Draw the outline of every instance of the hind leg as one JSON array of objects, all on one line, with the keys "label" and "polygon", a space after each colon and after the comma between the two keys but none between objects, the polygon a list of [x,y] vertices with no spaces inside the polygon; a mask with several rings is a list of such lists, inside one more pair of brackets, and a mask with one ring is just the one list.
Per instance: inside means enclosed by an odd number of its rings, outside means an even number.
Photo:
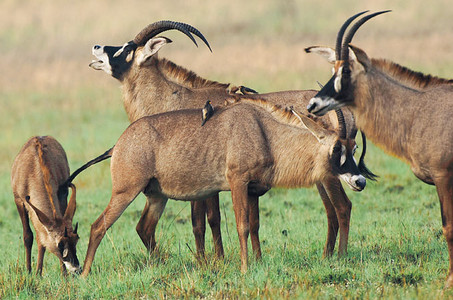
[{"label": "hind leg", "polygon": [[221,218],[219,204],[219,194],[217,194],[210,198],[206,199],[207,217],[212,233],[213,241],[215,247],[215,251],[217,258],[224,258],[224,252],[221,234]]},{"label": "hind leg", "polygon": [[167,198],[158,197],[152,196],[147,195],[147,201],[146,203],[140,219],[136,227],[136,230],[146,248],[151,252],[155,249],[156,245],[155,232],[158,222],[165,208],[167,202]]},{"label": "hind leg", "polygon": [[26,267],[28,272],[30,273],[31,271],[31,253],[33,242],[33,234],[30,227],[29,222],[28,212],[26,210],[24,205],[19,197],[15,197],[15,201],[18,212],[22,223],[23,229],[23,240],[25,249],[26,257]]}]

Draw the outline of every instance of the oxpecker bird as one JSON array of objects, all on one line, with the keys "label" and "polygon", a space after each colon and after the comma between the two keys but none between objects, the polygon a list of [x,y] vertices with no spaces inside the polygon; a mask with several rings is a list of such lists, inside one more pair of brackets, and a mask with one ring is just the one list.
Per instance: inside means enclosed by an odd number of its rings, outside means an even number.
[{"label": "oxpecker bird", "polygon": [[201,126],[203,126],[208,119],[213,115],[214,111],[214,109],[212,105],[210,100],[208,100],[205,105],[203,109],[202,110],[202,122]]}]

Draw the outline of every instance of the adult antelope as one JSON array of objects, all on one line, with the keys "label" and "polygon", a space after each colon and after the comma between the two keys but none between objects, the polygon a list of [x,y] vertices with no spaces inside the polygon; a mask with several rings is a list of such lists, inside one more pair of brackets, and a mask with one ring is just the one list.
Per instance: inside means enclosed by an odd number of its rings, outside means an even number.
[{"label": "adult antelope", "polygon": [[[304,115],[299,116],[291,111],[283,110],[265,101],[253,100],[243,100],[237,104],[223,108],[217,108],[215,113],[204,126],[200,126],[200,110],[181,110],[154,115],[142,118],[130,125],[121,136],[111,151],[112,198],[104,211],[92,225],[82,276],[88,275],[97,248],[106,232],[141,191],[145,194],[150,207],[155,203],[166,203],[168,198],[189,201],[206,198],[221,191],[231,191],[241,251],[241,269],[244,273],[247,269],[247,242],[249,231],[253,231],[260,225],[257,216],[249,221],[249,215],[255,202],[255,195],[260,196],[274,186],[293,188],[298,187],[307,187],[331,177],[342,177],[352,189],[360,191],[365,187],[366,180],[360,173],[352,155],[351,144],[344,139],[340,139],[337,132],[328,130]],[[252,248],[257,253],[260,242],[252,239]],[[153,238],[154,232],[147,231],[147,239]],[[155,216],[155,212],[151,209],[148,216]]]},{"label": "adult antelope", "polygon": [[78,224],[73,230],[72,222],[76,207],[76,189],[74,185],[70,184],[72,192],[69,202],[67,204],[68,186],[59,187],[69,177],[69,168],[65,151],[55,139],[49,136],[42,136],[29,139],[15,159],[12,167],[11,182],[15,201],[23,226],[23,237],[26,253],[26,265],[28,272],[31,272],[31,251],[33,243],[33,235],[29,223],[30,218],[32,222],[37,236],[38,251],[37,274],[42,275],[43,260],[46,249],[57,256],[60,261],[62,273],[66,274],[66,269],[73,273],[80,271],[79,263],[76,253],[76,245],[79,238],[77,231]]},{"label": "adult antelope", "polygon": [[[159,21],[148,26],[139,33],[133,40],[121,46],[94,46],[92,50],[93,54],[96,58],[90,65],[93,69],[102,70],[111,75],[122,83],[124,107],[131,122],[148,115],[185,108],[201,108],[209,98],[215,106],[223,105],[225,99],[239,99],[243,97],[254,97],[285,106],[292,106],[300,110],[304,109],[309,100],[317,93],[313,90],[299,91],[289,91],[246,96],[236,93],[237,87],[201,78],[194,73],[174,64],[168,60],[158,58],[158,51],[166,44],[171,42],[168,38],[155,36],[165,30],[176,29],[181,31],[192,38],[190,32],[196,34],[209,46],[202,34],[191,26],[182,23],[167,21]],[[328,231],[326,244],[324,248],[324,256],[332,255],[334,249],[338,230],[340,229],[339,255],[347,253],[347,245],[351,204],[338,179],[333,177],[327,182],[317,183],[317,187],[326,209],[328,221]],[[191,202],[193,231],[195,235],[197,252],[200,257],[204,256],[205,213],[207,209],[208,221],[211,227],[217,255],[223,256],[220,228],[220,214],[217,193],[208,201]],[[150,240],[143,240],[143,232],[157,225],[158,218],[148,218],[149,223],[137,227],[137,231],[146,247],[152,250],[156,244],[150,244]],[[354,121],[349,111],[343,111],[346,124],[346,136],[354,142],[356,133]],[[333,113],[322,120],[329,129],[339,128],[337,115]],[[363,160],[365,152],[365,146],[358,166],[369,179],[373,174],[366,169]],[[146,216],[149,207],[147,203],[142,216]],[[160,206],[165,208],[165,203]],[[254,207],[258,208],[257,203]]]},{"label": "adult antelope", "polygon": [[310,102],[307,110],[321,116],[329,110],[348,105],[353,112],[359,129],[363,130],[378,146],[409,163],[415,176],[425,183],[436,186],[440,202],[443,231],[448,245],[450,265],[446,286],[450,287],[453,283],[453,133],[453,126],[450,121],[452,114],[450,108],[453,104],[453,79],[444,79],[412,71],[395,63],[381,59],[370,59],[363,50],[350,44],[355,33],[362,24],[383,11],[372,14],[362,18],[350,29],[342,42],[345,30],[354,19],[363,13],[358,14],[347,20],[338,33],[335,51],[328,48],[315,47],[307,48],[308,52],[320,53],[327,57],[330,62],[335,63],[335,73],[329,81]]}]

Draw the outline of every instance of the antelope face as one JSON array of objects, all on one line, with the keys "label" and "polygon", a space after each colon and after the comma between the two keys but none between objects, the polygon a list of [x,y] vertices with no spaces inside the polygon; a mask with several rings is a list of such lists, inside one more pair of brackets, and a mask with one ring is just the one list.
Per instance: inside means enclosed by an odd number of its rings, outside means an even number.
[{"label": "antelope face", "polygon": [[132,42],[128,42],[122,46],[105,46],[95,45],[92,49],[92,54],[97,58],[88,65],[92,68],[96,70],[102,70],[108,74],[118,79],[124,78],[122,77],[131,67],[137,46],[137,45]]},{"label": "antelope face", "polygon": [[75,273],[77,274],[81,272],[81,267],[80,267],[76,252],[76,247],[79,237],[77,231],[78,223],[73,230],[70,225],[66,226],[62,225],[56,233],[55,239],[55,248],[50,249],[63,263],[67,270],[71,273]]},{"label": "antelope face", "polygon": [[360,172],[356,162],[354,158],[354,154],[357,147],[354,140],[349,139],[347,140],[337,140],[330,152],[330,163],[332,167],[334,175],[336,173],[338,177],[348,184],[351,189],[355,191],[361,191],[365,188],[366,184],[366,180],[364,176],[360,174]]},{"label": "antelope face", "polygon": [[325,114],[330,110],[333,110],[341,107],[353,101],[353,87],[351,77],[351,68],[342,66],[341,61],[337,61],[332,78],[328,81],[318,93],[310,101],[307,107],[308,111],[316,115],[321,116]]}]

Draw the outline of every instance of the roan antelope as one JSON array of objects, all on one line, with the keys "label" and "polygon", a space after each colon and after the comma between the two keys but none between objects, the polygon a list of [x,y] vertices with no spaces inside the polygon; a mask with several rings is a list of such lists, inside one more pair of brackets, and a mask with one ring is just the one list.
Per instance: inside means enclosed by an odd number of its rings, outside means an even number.
[{"label": "roan antelope", "polygon": [[450,121],[452,117],[451,108],[453,104],[453,79],[444,79],[416,72],[392,62],[381,59],[370,59],[363,50],[350,44],[355,33],[361,25],[369,19],[383,12],[378,12],[362,18],[349,30],[343,42],[343,36],[347,27],[357,17],[363,13],[358,14],[347,20],[338,33],[335,51],[329,48],[319,47],[309,47],[306,51],[323,54],[331,62],[335,64],[335,73],[329,81],[310,102],[307,110],[321,116],[329,110],[348,105],[354,114],[359,129],[363,130],[378,146],[409,163],[415,176],[427,184],[435,185],[440,202],[443,231],[448,245],[450,265],[446,286],[451,287],[453,283],[453,126]]},{"label": "roan antelope", "polygon": [[[192,108],[201,108],[209,98],[214,106],[222,106],[225,100],[230,98],[239,99],[243,97],[249,97],[266,100],[284,106],[293,106],[299,110],[305,109],[308,102],[317,92],[313,90],[297,91],[288,91],[255,95],[244,95],[237,93],[238,87],[220,83],[201,78],[194,73],[174,64],[168,60],[158,58],[158,50],[170,41],[168,38],[155,36],[163,31],[176,28],[191,37],[187,32],[194,33],[207,43],[199,31],[189,25],[170,21],[161,21],[149,25],[138,34],[133,41],[127,43],[122,46],[94,46],[92,51],[96,59],[90,65],[93,69],[102,70],[116,78],[122,83],[124,107],[131,122],[135,121],[141,117],[172,110]],[[324,248],[324,256],[332,255],[335,245],[337,234],[340,227],[340,241],[338,250],[340,255],[346,254],[349,228],[350,211],[352,205],[337,178],[331,177],[329,182],[317,182],[317,187],[325,207],[328,221],[328,231],[326,244]],[[223,250],[220,231],[220,214],[217,193],[207,201],[200,201],[192,202],[192,216],[193,230],[196,240],[197,253],[199,257],[204,257],[205,211],[212,230],[217,256],[223,256]],[[346,124],[348,138],[354,140],[356,133],[355,124],[351,114],[347,109],[343,113]],[[339,128],[336,114],[332,113],[322,119],[327,129]],[[359,163],[359,167],[367,178],[372,179],[374,175],[366,169],[363,159],[365,152],[365,144]],[[240,86],[240,91],[244,94],[249,94],[254,91]],[[142,240],[146,247],[152,251],[155,245],[150,245],[150,241]],[[137,226],[137,231],[141,237],[143,228]],[[149,224],[148,227],[154,227],[158,224]],[[102,160],[98,158],[88,164]],[[147,212],[147,205],[142,213]],[[159,218],[149,221],[157,222]]]},{"label": "roan antelope", "polygon": [[76,247],[79,237],[77,233],[77,223],[73,229],[72,222],[76,207],[76,189],[74,185],[70,184],[72,192],[69,202],[67,204],[68,186],[59,187],[69,177],[69,167],[65,151],[55,139],[49,136],[31,137],[23,147],[15,159],[12,167],[11,182],[14,198],[23,226],[23,236],[26,253],[26,262],[27,270],[31,273],[31,251],[33,243],[33,235],[29,223],[30,218],[32,222],[37,236],[38,251],[37,274],[41,275],[44,255],[47,250],[59,257],[62,273],[66,275],[66,269],[73,273],[80,272],[79,262],[76,253]]},{"label": "roan antelope", "polygon": [[[204,126],[200,126],[200,109],[169,112],[142,118],[130,125],[121,136],[111,151],[112,197],[107,207],[91,227],[90,238],[82,274],[88,275],[98,246],[107,231],[139,193],[143,192],[147,198],[147,212],[143,214],[138,225],[150,224],[149,220],[160,216],[162,204],[166,203],[168,198],[190,201],[206,198],[222,191],[231,190],[241,251],[241,271],[247,271],[247,240],[250,231],[256,231],[259,226],[259,217],[248,217],[256,211],[250,207],[258,202],[256,198],[275,186],[292,188],[307,187],[331,177],[341,177],[353,189],[359,191],[365,187],[366,180],[360,173],[352,155],[351,145],[339,137],[337,132],[328,130],[309,118],[277,107],[265,101],[255,100],[242,100],[237,104],[221,108],[216,107],[214,114]],[[145,232],[148,240],[154,237],[155,227],[147,228]],[[252,248],[256,253],[260,242],[252,239]]]}]

